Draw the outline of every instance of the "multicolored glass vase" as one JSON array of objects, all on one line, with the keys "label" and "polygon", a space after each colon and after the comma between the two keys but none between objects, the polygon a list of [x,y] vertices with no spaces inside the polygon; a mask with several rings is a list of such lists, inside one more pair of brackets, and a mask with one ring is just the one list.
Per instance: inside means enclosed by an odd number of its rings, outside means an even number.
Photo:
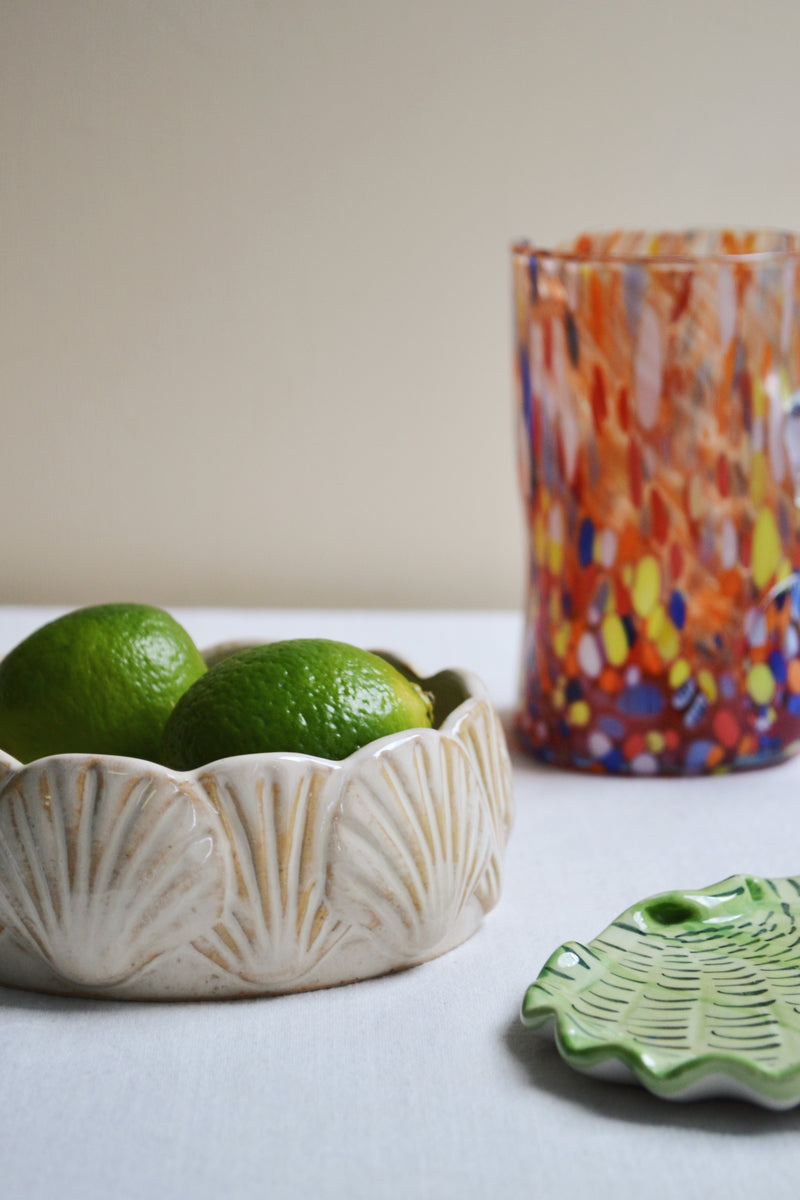
[{"label": "multicolored glass vase", "polygon": [[800,750],[800,529],[795,497],[800,468],[800,272],[800,235],[770,232],[693,231],[680,233],[619,232],[581,236],[564,249],[543,252],[524,242],[513,248],[520,473],[529,535],[529,575],[519,731],[527,747],[549,763],[597,771],[648,774],[699,773],[773,763]]}]

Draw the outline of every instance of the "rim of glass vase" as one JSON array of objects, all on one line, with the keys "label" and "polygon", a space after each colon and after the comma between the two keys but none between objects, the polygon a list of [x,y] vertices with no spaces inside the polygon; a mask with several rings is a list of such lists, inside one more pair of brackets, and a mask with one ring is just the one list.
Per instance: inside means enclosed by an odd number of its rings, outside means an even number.
[{"label": "rim of glass vase", "polygon": [[[694,266],[719,263],[767,264],[773,262],[800,261],[800,233],[776,228],[737,229],[721,226],[666,230],[628,229],[588,231],[577,236],[567,245],[550,248],[542,247],[525,238],[515,240],[511,247],[512,257],[535,258],[555,262],[585,264],[665,266]],[[609,249],[597,250],[592,247],[599,242],[608,242],[619,235],[644,242],[650,246],[666,239],[731,236],[737,239],[773,239],[777,244],[760,249],[744,250],[719,250],[674,252],[655,249]]]}]

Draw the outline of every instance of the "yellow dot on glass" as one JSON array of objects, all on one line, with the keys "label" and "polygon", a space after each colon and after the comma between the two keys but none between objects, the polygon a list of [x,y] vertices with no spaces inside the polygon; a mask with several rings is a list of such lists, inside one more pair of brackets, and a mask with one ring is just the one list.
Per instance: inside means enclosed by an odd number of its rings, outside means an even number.
[{"label": "yellow dot on glass", "polygon": [[681,646],[679,634],[673,623],[669,620],[666,620],[656,642],[659,653],[663,661],[669,662],[676,658],[680,651]]},{"label": "yellow dot on glass", "polygon": [[700,688],[707,699],[711,702],[716,700],[718,691],[715,677],[708,669],[704,668],[698,672],[697,680]]},{"label": "yellow dot on glass", "polygon": [[658,605],[653,610],[648,617],[645,628],[647,636],[652,640],[656,640],[663,629],[666,618],[666,611],[663,605]]},{"label": "yellow dot on glass", "polygon": [[757,504],[762,503],[766,495],[768,478],[768,469],[766,455],[760,450],[753,453],[750,469],[750,490],[753,501]]},{"label": "yellow dot on glass", "polygon": [[769,508],[762,508],[757,517],[753,535],[752,562],[752,572],[753,580],[757,587],[764,587],[776,572],[781,559],[781,543],[774,515]]},{"label": "yellow dot on glass", "polygon": [[641,617],[647,617],[657,605],[660,593],[661,577],[660,567],[657,561],[651,554],[642,558],[636,566],[633,583],[632,598],[634,609]]},{"label": "yellow dot on glass", "polygon": [[570,627],[568,623],[563,623],[557,630],[553,638],[553,645],[557,655],[562,659],[565,654],[569,643],[570,631]]},{"label": "yellow dot on glass", "polygon": [[585,726],[589,722],[591,714],[590,708],[587,702],[583,700],[579,700],[572,703],[568,709],[566,716],[569,724],[577,726]]},{"label": "yellow dot on glass", "polygon": [[601,627],[601,635],[607,659],[612,666],[620,666],[626,661],[628,654],[628,642],[624,625],[620,617],[615,614],[609,614],[603,620]]},{"label": "yellow dot on glass", "polygon": [[666,742],[664,735],[660,730],[651,730],[646,733],[645,738],[645,742],[648,750],[653,753],[659,753],[664,749]]},{"label": "yellow dot on glass", "polygon": [[784,402],[784,408],[788,407],[787,402],[791,396],[792,390],[791,382],[787,371],[785,367],[781,366],[778,372],[781,395]]},{"label": "yellow dot on glass", "polygon": [[558,574],[561,570],[563,563],[563,547],[561,543],[551,539],[548,544],[548,567],[553,574]]},{"label": "yellow dot on glass", "polygon": [[689,488],[689,509],[692,519],[697,520],[702,514],[704,510],[705,504],[702,481],[700,477],[696,474],[692,476]]},{"label": "yellow dot on glass", "polygon": [[765,392],[763,384],[760,378],[756,377],[753,381],[752,388],[752,394],[753,416],[762,418],[765,414]]},{"label": "yellow dot on glass", "polygon": [[689,678],[691,670],[689,662],[684,658],[680,658],[673,663],[669,673],[669,683],[671,688],[679,688]]},{"label": "yellow dot on glass", "polygon": [[768,666],[764,663],[757,663],[751,667],[747,675],[746,682],[747,691],[756,704],[765,705],[771,701],[775,692],[775,680]]},{"label": "yellow dot on glass", "polygon": [[544,520],[541,514],[537,514],[534,523],[534,546],[536,558],[538,562],[544,562],[546,547],[546,536]]}]

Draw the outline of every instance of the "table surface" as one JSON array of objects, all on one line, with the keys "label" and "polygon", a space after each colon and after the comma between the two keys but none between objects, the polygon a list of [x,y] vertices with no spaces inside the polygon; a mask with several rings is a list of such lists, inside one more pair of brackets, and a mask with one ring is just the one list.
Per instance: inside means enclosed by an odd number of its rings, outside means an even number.
[{"label": "table surface", "polygon": [[[669,888],[705,886],[736,872],[779,877],[800,872],[800,846],[793,845],[800,788],[800,760],[761,772],[689,780],[601,778],[567,774],[514,757],[517,821],[508,847],[503,898],[471,941],[435,962],[382,979],[303,995],[244,1001],[185,1004],[138,1004],[66,1000],[0,988],[0,1055],[5,1102],[0,1131],[0,1195],[6,1200],[125,1198],[351,1197],[378,1200],[398,1197],[581,1196],[709,1197],[798,1196],[800,1109],[779,1115],[735,1101],[668,1104],[635,1087],[588,1080],[563,1065],[550,1040],[524,1030],[517,1019],[522,995],[552,950],[565,940],[588,941],[634,901]],[[485,680],[501,713],[514,708],[522,622],[517,614],[173,610],[202,647],[231,638],[327,636],[399,652],[425,674],[447,665],[469,667]],[[0,654],[58,610],[0,607]]]}]

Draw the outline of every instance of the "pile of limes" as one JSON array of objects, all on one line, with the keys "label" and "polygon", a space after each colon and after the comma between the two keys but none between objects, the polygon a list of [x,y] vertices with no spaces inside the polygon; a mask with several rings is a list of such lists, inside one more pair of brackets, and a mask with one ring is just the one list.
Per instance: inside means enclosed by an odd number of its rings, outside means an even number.
[{"label": "pile of limes", "polygon": [[407,729],[432,725],[432,697],[383,658],[345,643],[323,639],[294,639],[235,652],[209,668],[187,632],[164,610],[140,604],[108,604],[75,610],[39,628],[0,661],[0,748],[24,762],[52,754],[74,752],[122,755],[159,762],[183,771],[233,755],[282,751],[340,760],[372,740]]}]

